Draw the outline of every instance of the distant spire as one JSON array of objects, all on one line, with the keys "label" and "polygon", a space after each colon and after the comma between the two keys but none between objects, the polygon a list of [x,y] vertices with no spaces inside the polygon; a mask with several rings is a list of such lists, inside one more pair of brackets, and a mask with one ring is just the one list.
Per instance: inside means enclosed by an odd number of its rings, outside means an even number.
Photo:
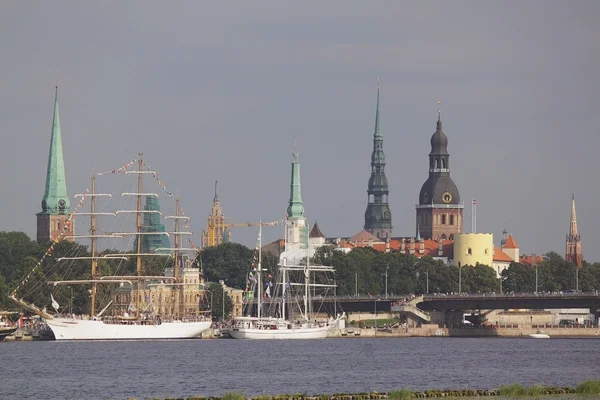
[{"label": "distant spire", "polygon": [[294,147],[290,188],[290,195],[289,204],[287,210],[287,219],[304,218],[304,208],[302,202],[301,193],[300,170],[300,166],[296,144],[296,135],[294,138]]},{"label": "distant spire", "polygon": [[377,81],[377,92],[376,111],[376,115],[375,128],[374,137],[379,139],[383,136],[381,132],[380,121],[379,114],[380,116],[379,108],[380,88],[380,79],[378,76]]},{"label": "distant spire", "polygon": [[570,222],[570,230],[569,234],[573,237],[577,236],[578,234],[577,221],[576,214],[575,199],[574,194],[573,192],[572,197],[571,213]]},{"label": "distant spire", "polygon": [[416,241],[420,242],[421,240],[420,227],[418,223],[417,228],[417,232]]},{"label": "distant spire", "polygon": [[219,181],[215,180],[215,185],[214,198],[213,202],[217,202],[218,200],[218,182]]},{"label": "distant spire", "polygon": [[68,213],[70,207],[70,203],[67,191],[63,156],[61,130],[60,125],[58,99],[58,84],[55,88],[55,94],[54,111],[47,170],[45,191],[42,203],[42,213],[53,214],[64,214]]}]

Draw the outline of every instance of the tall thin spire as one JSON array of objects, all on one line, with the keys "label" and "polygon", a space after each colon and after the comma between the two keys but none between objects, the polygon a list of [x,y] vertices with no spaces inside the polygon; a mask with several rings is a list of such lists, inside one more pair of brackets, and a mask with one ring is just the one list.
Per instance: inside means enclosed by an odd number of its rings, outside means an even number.
[{"label": "tall thin spire", "polygon": [[573,236],[578,235],[577,221],[576,214],[576,210],[574,192],[572,195],[571,213],[570,222],[570,230],[569,234]]},{"label": "tall thin spire", "polygon": [[380,115],[379,109],[380,87],[379,76],[377,79],[377,91],[376,112],[376,118],[375,125],[374,138],[383,140],[383,136],[381,132],[380,121],[379,115]]},{"label": "tall thin spire", "polygon": [[218,182],[219,181],[215,180],[215,186],[214,197],[213,202],[215,202],[215,204],[218,200]]},{"label": "tall thin spire", "polygon": [[375,128],[373,136],[373,147],[371,155],[371,174],[368,185],[368,204],[365,213],[365,222],[364,229],[382,239],[391,237],[392,229],[391,218],[391,213],[388,201],[389,192],[387,179],[385,173],[385,155],[383,149],[383,136],[381,129],[379,105],[380,95],[380,86],[378,77],[377,82],[377,96],[376,105]]},{"label": "tall thin spire", "polygon": [[566,261],[571,262],[579,268],[583,267],[582,266],[582,253],[581,238],[578,232],[577,222],[576,215],[575,198],[573,193],[572,197],[570,223],[569,232],[566,238],[566,252],[565,257]]},{"label": "tall thin spire", "polygon": [[42,202],[42,213],[51,214],[66,214],[69,212],[70,204],[66,186],[66,181],[63,156],[61,131],[60,126],[58,98],[58,85],[55,88],[55,96],[53,122],[51,134],[50,145],[47,169],[45,190]]},{"label": "tall thin spire", "polygon": [[287,208],[287,218],[291,219],[304,218],[304,209],[301,196],[300,166],[296,143],[296,137],[294,137],[294,146],[292,167],[291,176],[289,204]]}]

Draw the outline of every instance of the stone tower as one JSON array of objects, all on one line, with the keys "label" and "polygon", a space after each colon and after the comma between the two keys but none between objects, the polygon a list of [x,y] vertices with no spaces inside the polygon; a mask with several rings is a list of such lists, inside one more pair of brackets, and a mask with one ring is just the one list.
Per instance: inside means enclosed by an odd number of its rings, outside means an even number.
[{"label": "stone tower", "polygon": [[579,268],[583,267],[582,266],[582,253],[581,238],[578,232],[576,216],[576,212],[574,195],[573,193],[572,200],[571,209],[570,226],[569,233],[566,238],[566,253],[565,258],[567,262],[571,262]]},{"label": "stone tower", "polygon": [[215,190],[212,208],[212,212],[208,219],[207,226],[207,230],[202,232],[202,247],[209,247],[210,230],[212,225],[214,233],[214,241],[215,245],[231,242],[231,232],[227,227],[218,195],[218,182],[215,180]]},{"label": "stone tower", "polygon": [[429,177],[423,185],[419,195],[419,203],[416,207],[416,226],[421,236],[425,239],[440,240],[453,239],[454,235],[463,232],[463,217],[464,205],[460,203],[460,196],[457,186],[450,177],[449,156],[447,148],[448,140],[442,129],[441,113],[438,113],[437,129],[430,139],[431,149],[429,156]]},{"label": "stone tower", "polygon": [[375,129],[373,137],[373,148],[371,156],[371,174],[368,184],[368,204],[365,213],[365,222],[364,229],[379,238],[384,240],[391,237],[392,233],[392,218],[388,200],[389,191],[388,186],[388,182],[385,173],[385,155],[383,149],[383,137],[381,130],[379,115],[379,103],[380,89],[378,83],[377,95]]},{"label": "stone tower", "polygon": [[286,214],[286,230],[285,251],[308,248],[308,229],[304,215],[304,209],[301,196],[300,167],[296,145],[294,144],[293,160],[292,165],[289,203]]},{"label": "stone tower", "polygon": [[41,244],[45,244],[58,238],[62,234],[66,239],[71,240],[74,233],[74,224],[67,222],[69,218],[70,208],[70,203],[67,191],[63,156],[61,132],[60,128],[58,98],[58,87],[56,87],[55,96],[53,122],[51,134],[49,154],[44,195],[41,204],[42,211],[36,214],[37,218],[37,242]]}]

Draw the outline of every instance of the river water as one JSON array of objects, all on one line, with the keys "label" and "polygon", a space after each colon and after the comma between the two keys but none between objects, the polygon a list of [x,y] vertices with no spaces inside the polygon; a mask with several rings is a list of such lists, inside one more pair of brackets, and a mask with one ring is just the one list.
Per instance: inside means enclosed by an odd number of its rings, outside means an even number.
[{"label": "river water", "polygon": [[211,340],[66,342],[62,341],[0,342],[1,370],[0,399],[101,399],[154,398],[221,395],[233,391],[244,393],[248,396],[261,394],[304,393],[310,394],[376,391],[381,392],[405,388],[417,390],[463,388],[489,389],[513,383],[528,385],[571,386],[588,379],[600,379],[600,339],[558,339],[542,340],[514,338],[446,338],[396,338],[376,339],[358,338],[288,341]]}]

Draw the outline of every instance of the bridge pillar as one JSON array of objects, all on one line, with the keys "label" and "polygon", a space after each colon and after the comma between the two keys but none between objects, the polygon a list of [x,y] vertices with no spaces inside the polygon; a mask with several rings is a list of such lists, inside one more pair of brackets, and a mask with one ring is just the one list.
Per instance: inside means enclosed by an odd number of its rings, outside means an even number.
[{"label": "bridge pillar", "polygon": [[452,326],[457,326],[462,324],[463,316],[463,311],[430,311],[431,318],[431,322],[439,325],[447,327]]}]

